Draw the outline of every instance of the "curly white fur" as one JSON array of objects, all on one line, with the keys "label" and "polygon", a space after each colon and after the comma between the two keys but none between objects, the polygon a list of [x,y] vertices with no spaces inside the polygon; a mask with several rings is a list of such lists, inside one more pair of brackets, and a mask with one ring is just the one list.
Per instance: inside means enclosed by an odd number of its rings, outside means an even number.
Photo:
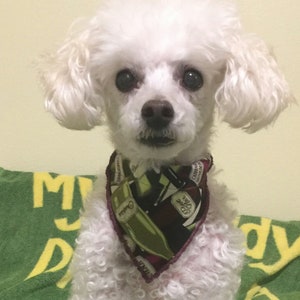
[{"label": "curly white fur", "polygon": [[[215,107],[226,122],[235,127],[241,127],[253,132],[271,123],[286,106],[292,98],[287,84],[265,43],[258,38],[243,32],[233,2],[223,0],[126,0],[108,0],[102,2],[102,6],[98,13],[80,30],[71,34],[64,44],[47,62],[47,71],[43,73],[43,81],[46,93],[46,106],[64,127],[76,129],[89,129],[104,122],[108,123],[112,141],[119,152],[143,169],[159,167],[173,161],[184,164],[192,162],[208,152]],[[224,187],[214,181],[213,171],[209,176],[209,187],[211,195],[211,204],[207,219],[201,230],[178,261],[151,283],[146,284],[127,256],[111,224],[105,202],[105,178],[100,177],[94,192],[90,195],[83,213],[81,231],[78,238],[72,266],[73,278],[71,299],[115,299],[119,300],[152,299],[160,300],[191,299],[233,299],[239,285],[239,274],[242,264],[243,253],[241,233],[231,224],[236,214],[230,203],[232,199]],[[143,106],[150,100],[166,100],[173,108],[174,114],[168,128],[158,133],[174,142],[163,147],[141,143],[141,139],[158,134],[147,127],[141,113]],[[115,83],[117,72],[128,68],[136,75],[138,83],[134,89],[125,93],[118,90]],[[198,70],[203,78],[204,85],[195,91],[189,91],[182,83],[182,71],[188,67]]]}]

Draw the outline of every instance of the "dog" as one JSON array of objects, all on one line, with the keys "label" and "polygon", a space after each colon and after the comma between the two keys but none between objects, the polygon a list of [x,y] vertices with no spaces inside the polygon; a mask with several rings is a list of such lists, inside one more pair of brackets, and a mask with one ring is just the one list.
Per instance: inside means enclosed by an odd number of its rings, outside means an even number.
[{"label": "dog", "polygon": [[103,0],[99,12],[79,29],[72,32],[56,53],[48,57],[42,79],[46,95],[46,107],[62,125],[70,129],[87,130],[104,123],[108,126],[111,140],[116,150],[112,155],[106,172],[99,176],[94,189],[84,205],[80,230],[71,268],[73,277],[70,300],[103,299],[129,300],[142,299],[171,300],[194,299],[233,300],[239,287],[244,254],[242,233],[232,224],[237,214],[234,206],[235,200],[226,187],[214,179],[216,172],[210,152],[210,141],[214,131],[214,117],[216,113],[233,128],[241,128],[250,134],[273,122],[292,99],[288,85],[275,60],[265,43],[255,35],[244,33],[234,3],[228,0]]}]

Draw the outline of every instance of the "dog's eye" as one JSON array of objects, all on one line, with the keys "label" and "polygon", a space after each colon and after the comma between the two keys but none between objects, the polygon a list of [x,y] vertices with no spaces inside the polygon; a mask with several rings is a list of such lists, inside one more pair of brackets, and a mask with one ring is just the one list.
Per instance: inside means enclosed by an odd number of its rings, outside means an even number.
[{"label": "dog's eye", "polygon": [[123,69],[125,70],[121,70],[116,76],[116,80],[115,82],[117,89],[123,93],[127,93],[131,91],[135,88],[137,87],[138,80],[132,71],[128,69]]},{"label": "dog's eye", "polygon": [[198,70],[191,68],[184,71],[182,79],[182,83],[183,87],[192,92],[199,90],[203,85],[203,78],[201,74]]}]

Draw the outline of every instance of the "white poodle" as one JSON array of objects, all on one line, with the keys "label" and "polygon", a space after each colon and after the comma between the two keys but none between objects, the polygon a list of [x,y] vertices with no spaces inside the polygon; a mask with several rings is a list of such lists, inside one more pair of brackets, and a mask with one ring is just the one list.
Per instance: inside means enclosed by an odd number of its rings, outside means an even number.
[{"label": "white poodle", "polygon": [[215,182],[209,145],[213,130],[214,110],[233,127],[243,128],[248,132],[253,132],[271,123],[292,99],[288,86],[275,61],[263,41],[242,31],[235,7],[229,0],[107,0],[102,2],[100,11],[81,29],[71,34],[64,44],[49,60],[43,78],[46,95],[46,106],[64,127],[75,129],[89,129],[104,122],[108,125],[116,151],[112,156],[105,176],[100,176],[94,191],[86,202],[82,217],[82,227],[79,235],[72,265],[73,278],[71,299],[87,300],[184,299],[233,299],[240,284],[239,272],[243,263],[243,237],[233,224],[236,213],[232,206],[233,200],[226,187]]}]

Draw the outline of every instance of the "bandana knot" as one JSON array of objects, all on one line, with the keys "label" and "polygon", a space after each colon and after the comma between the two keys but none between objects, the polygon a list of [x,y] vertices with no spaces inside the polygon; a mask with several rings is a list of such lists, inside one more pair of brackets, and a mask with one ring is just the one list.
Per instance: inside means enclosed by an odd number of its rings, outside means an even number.
[{"label": "bandana knot", "polygon": [[128,254],[142,275],[146,282],[150,282],[176,261],[188,246],[194,236],[199,230],[206,217],[209,205],[209,193],[207,185],[207,173],[213,164],[212,157],[208,155],[190,165],[177,165],[163,166],[158,174],[155,170],[148,170],[137,178],[128,161],[114,151],[107,169],[107,204],[114,227]]}]

